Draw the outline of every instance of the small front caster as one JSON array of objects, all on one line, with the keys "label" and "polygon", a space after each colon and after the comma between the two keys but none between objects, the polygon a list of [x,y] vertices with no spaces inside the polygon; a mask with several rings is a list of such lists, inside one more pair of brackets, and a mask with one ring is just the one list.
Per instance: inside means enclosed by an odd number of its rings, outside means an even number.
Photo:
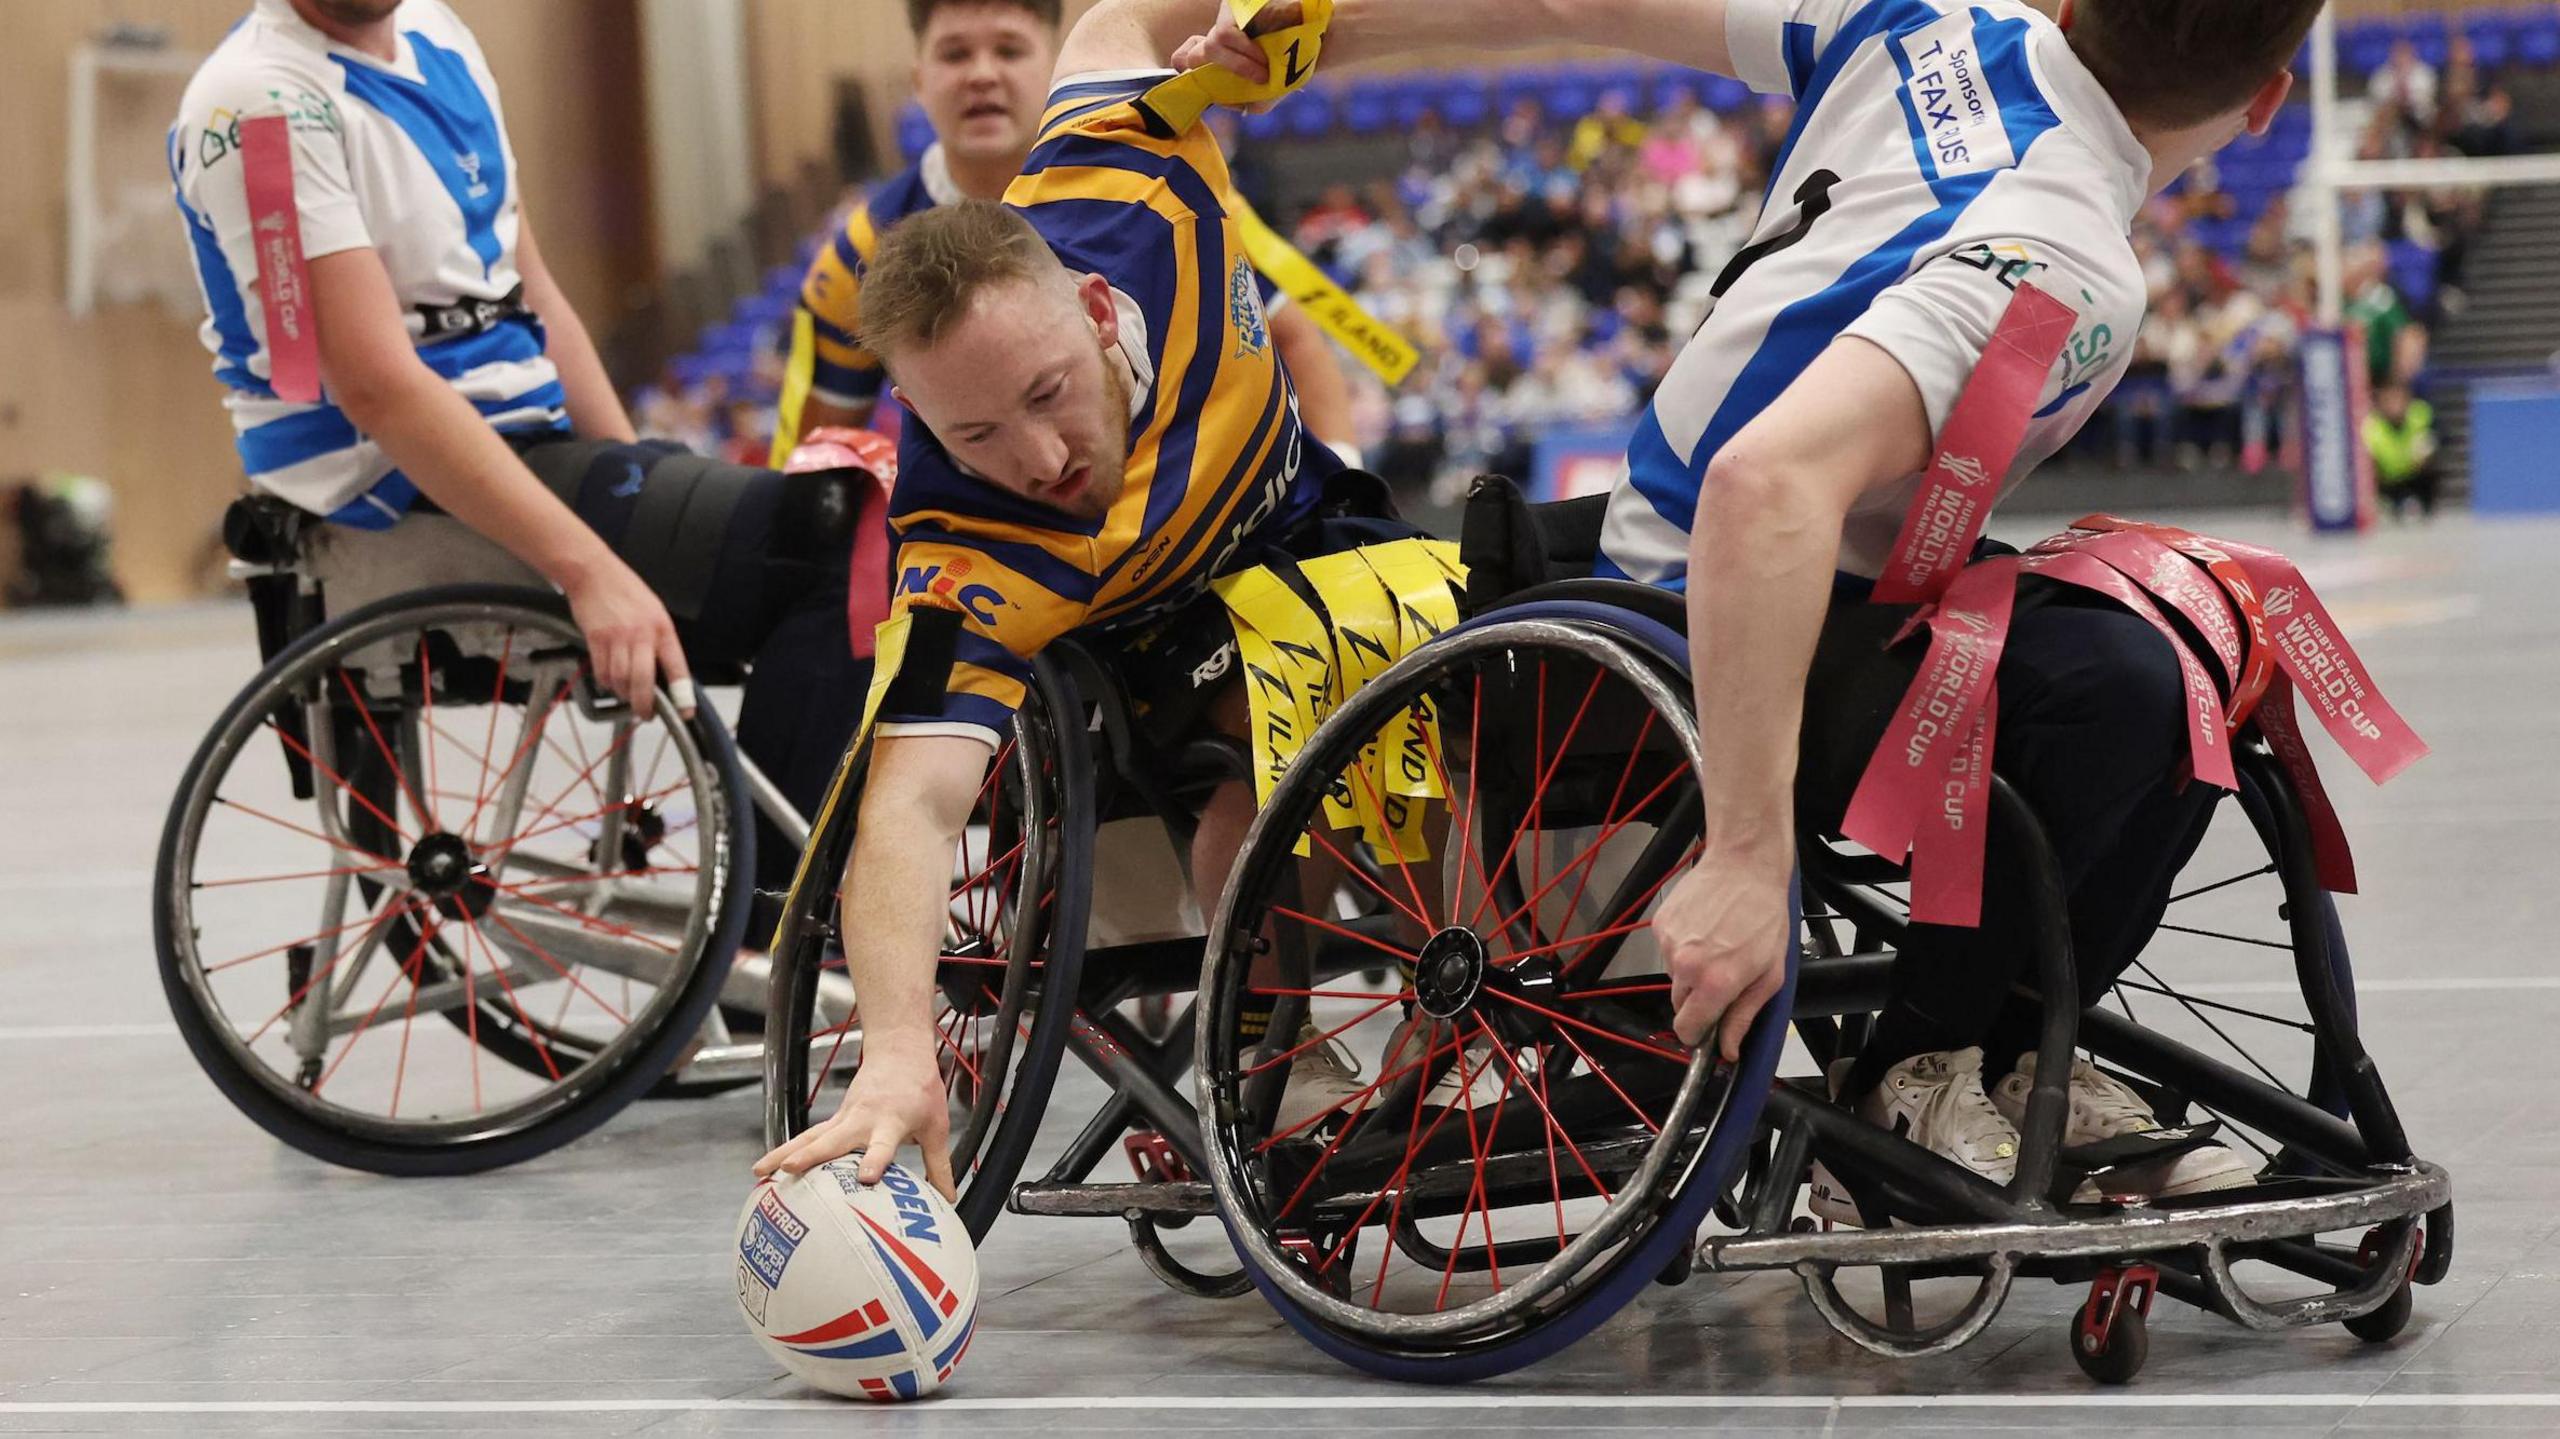
[{"label": "small front caster", "polygon": [[2104,1269],[2092,1283],[2089,1300],[2074,1320],[2071,1336],[2072,1355],[2086,1374],[2104,1385],[2129,1384],[2146,1363],[2148,1351],[2147,1318],[2157,1289],[2158,1273],[2151,1265]]},{"label": "small front caster", "polygon": [[[2378,1344],[2389,1342],[2403,1332],[2413,1316],[2414,1299],[2410,1275],[2403,1275],[2389,1298],[2378,1308],[2342,1322],[2347,1331],[2367,1343]],[[2358,1259],[2368,1269],[2380,1262],[2387,1245],[2385,1229],[2377,1228],[2366,1235]],[[2418,1252],[2424,1253],[2423,1243]]]}]

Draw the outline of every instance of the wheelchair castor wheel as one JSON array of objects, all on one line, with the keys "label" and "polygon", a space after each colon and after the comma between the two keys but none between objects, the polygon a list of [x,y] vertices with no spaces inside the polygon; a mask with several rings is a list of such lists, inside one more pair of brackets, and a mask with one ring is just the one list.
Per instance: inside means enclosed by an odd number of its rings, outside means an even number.
[{"label": "wheelchair castor wheel", "polygon": [[[2380,1306],[2364,1314],[2344,1320],[2342,1325],[2349,1333],[2369,1344],[2386,1343],[2399,1336],[2406,1328],[2414,1313],[2413,1275],[2404,1275],[2387,1300]],[[2369,1267],[2378,1262],[2386,1243],[2385,1230],[2378,1228],[2366,1234],[2359,1257],[2360,1262]]]},{"label": "wheelchair castor wheel", "polygon": [[1675,1249],[1671,1259],[1656,1277],[1656,1283],[1665,1287],[1675,1287],[1686,1282],[1695,1272],[1697,1245],[1695,1234]]},{"label": "wheelchair castor wheel", "polygon": [[2386,1343],[2397,1337],[2405,1330],[2414,1313],[2414,1297],[2409,1283],[2405,1279],[2381,1306],[2367,1313],[2343,1321],[2343,1328],[2366,1343],[2376,1344]]},{"label": "wheelchair castor wheel", "polygon": [[2072,1323],[2071,1346],[2074,1359],[2086,1374],[2104,1385],[2129,1384],[2148,1361],[2147,1316],[2157,1290],[2158,1270],[2146,1264],[2103,1269],[2093,1282],[2089,1299]]}]

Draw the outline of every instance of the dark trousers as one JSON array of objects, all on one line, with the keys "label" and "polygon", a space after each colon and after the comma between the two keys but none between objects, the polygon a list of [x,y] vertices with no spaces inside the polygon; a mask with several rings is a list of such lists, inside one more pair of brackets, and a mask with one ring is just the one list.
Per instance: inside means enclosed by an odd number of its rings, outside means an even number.
[{"label": "dark trousers", "polygon": [[2386,484],[2381,487],[2381,499],[2391,510],[2395,519],[2405,519],[2413,506],[2425,517],[2432,518],[2437,509],[2442,476],[2439,464],[2431,460],[2416,472],[2393,484]]},{"label": "dark trousers", "polygon": [[[2174,878],[2201,842],[2218,790],[2177,780],[2185,755],[2184,689],[2171,646],[2146,621],[2088,593],[2030,578],[2023,587],[1998,676],[1999,710],[1994,766],[2037,814],[2055,853],[2067,898],[2081,1004],[2092,1003],[2139,955],[2160,921]],[[1987,852],[1982,926],[1977,930],[1914,924],[1897,953],[1888,1007],[1861,1057],[1849,1093],[1864,1093],[1893,1065],[1916,1054],[1984,1046],[1986,1074],[1995,1080],[2035,1047],[2039,1010],[2017,992],[2034,975],[2022,876],[2015,841],[1994,826]],[[1889,651],[1883,647],[1912,611],[1865,604],[1866,584],[1843,581],[1828,618],[1809,680],[1798,789],[1800,821],[1834,832],[1926,649],[1926,632]]]},{"label": "dark trousers", "polygon": [[[662,442],[631,444],[544,438],[517,445],[528,466],[612,547],[665,601],[690,664],[713,680],[732,680],[746,667],[737,731],[738,747],[806,817],[813,817],[857,724],[871,666],[851,654],[847,606],[851,545],[848,504],[822,480],[720,463]],[[756,888],[770,894],[787,888],[798,859],[798,848],[758,813]],[[750,942],[762,943],[774,908],[765,902],[751,921]]]}]

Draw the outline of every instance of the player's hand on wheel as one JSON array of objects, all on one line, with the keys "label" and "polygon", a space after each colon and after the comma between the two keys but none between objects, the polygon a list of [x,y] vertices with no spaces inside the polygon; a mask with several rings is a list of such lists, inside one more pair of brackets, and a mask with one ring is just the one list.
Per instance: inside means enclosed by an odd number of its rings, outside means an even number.
[{"label": "player's hand on wheel", "polygon": [[1670,886],[1655,917],[1654,933],[1670,979],[1675,1031],[1683,1042],[1697,1047],[1714,1035],[1727,1062],[1736,1062],[1753,1019],[1784,984],[1788,947],[1794,943],[1794,920],[1789,904],[1791,865],[1786,855],[1728,854],[1709,846],[1697,865]]},{"label": "player's hand on wheel", "polygon": [[867,1053],[835,1115],[765,1154],[753,1168],[759,1178],[781,1172],[795,1175],[849,1154],[860,1152],[859,1178],[866,1184],[879,1182],[901,1146],[914,1143],[923,1155],[926,1179],[950,1201],[959,1198],[949,1156],[950,1120],[945,1088],[932,1052],[883,1051]]},{"label": "player's hand on wheel", "polygon": [[595,678],[606,689],[626,700],[643,721],[653,717],[658,682],[663,675],[667,689],[678,698],[680,712],[691,717],[693,689],[689,669],[664,602],[626,565],[608,556],[606,560],[563,586],[575,620],[585,640]]}]

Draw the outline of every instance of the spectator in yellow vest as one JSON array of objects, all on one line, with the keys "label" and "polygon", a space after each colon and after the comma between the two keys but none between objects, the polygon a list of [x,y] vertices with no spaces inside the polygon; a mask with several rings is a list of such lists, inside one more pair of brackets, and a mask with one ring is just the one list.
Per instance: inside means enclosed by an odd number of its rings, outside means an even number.
[{"label": "spectator in yellow vest", "polygon": [[2406,385],[2394,382],[2378,389],[2364,425],[2364,439],[2382,495],[2396,517],[2405,518],[2412,503],[2428,518],[2435,513],[2440,482],[2439,447],[2431,405],[2414,397]]}]

